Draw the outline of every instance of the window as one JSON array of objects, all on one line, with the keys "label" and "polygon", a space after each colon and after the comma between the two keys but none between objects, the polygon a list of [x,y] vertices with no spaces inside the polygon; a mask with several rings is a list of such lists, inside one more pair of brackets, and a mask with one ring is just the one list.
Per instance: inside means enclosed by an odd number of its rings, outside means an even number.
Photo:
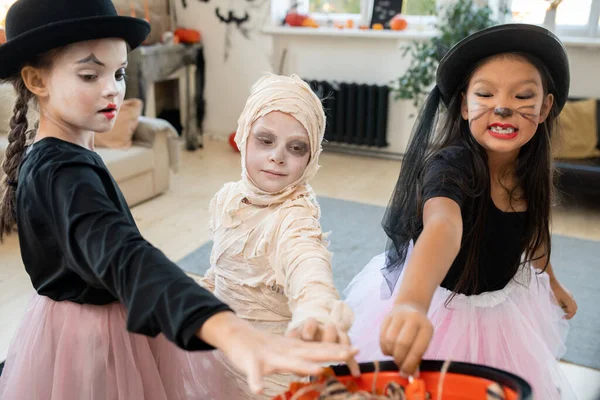
[{"label": "window", "polygon": [[[594,33],[596,30],[600,0],[561,0],[556,9],[555,26],[555,30],[558,35],[573,36],[588,36]],[[510,6],[510,12],[513,22],[537,24],[543,24],[546,16],[546,11],[549,7],[551,1],[545,0],[512,0]]]},{"label": "window", "polygon": [[309,9],[310,13],[330,13],[353,14],[361,14],[361,0],[309,0]]},{"label": "window", "polygon": [[[299,2],[298,11],[302,13],[310,13],[312,17],[319,21],[352,19],[366,23],[370,20],[373,0],[306,0]],[[436,5],[440,0],[403,0],[402,9],[402,14],[408,16],[409,22],[412,16],[431,18],[435,15]]]},{"label": "window", "polygon": [[4,29],[5,23],[5,18],[9,8],[16,0],[0,0],[0,28]]},{"label": "window", "polygon": [[556,22],[557,26],[587,26],[589,20],[592,0],[572,0],[568,1],[564,1],[557,7]]},{"label": "window", "polygon": [[415,16],[436,15],[436,0],[404,0],[402,8],[402,14],[410,16]]}]

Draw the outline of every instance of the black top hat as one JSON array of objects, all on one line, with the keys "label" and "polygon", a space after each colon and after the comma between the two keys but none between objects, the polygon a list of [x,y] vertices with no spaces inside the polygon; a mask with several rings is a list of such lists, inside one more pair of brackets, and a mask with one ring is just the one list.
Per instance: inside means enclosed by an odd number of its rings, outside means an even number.
[{"label": "black top hat", "polygon": [[0,78],[6,78],[18,72],[21,67],[36,56],[49,50],[77,42],[105,38],[123,38],[133,50],[144,41],[150,32],[150,26],[146,21],[136,18],[119,16],[111,0],[19,0],[10,7],[6,17],[6,34],[7,42],[0,46]]},{"label": "black top hat", "polygon": [[503,53],[516,52],[530,54],[541,60],[548,69],[555,84],[555,101],[560,111],[567,101],[570,83],[569,63],[565,48],[560,40],[551,32],[539,26],[526,24],[503,24],[479,31],[460,41],[446,53],[440,62],[437,72],[437,85],[441,93],[442,101],[447,105],[467,75],[476,63],[488,57]]}]

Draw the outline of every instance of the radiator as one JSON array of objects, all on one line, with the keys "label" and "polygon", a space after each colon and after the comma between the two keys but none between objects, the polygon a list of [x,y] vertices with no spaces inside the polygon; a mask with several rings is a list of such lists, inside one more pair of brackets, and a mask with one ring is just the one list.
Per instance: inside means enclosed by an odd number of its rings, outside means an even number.
[{"label": "radiator", "polygon": [[388,146],[387,137],[388,103],[390,87],[386,86],[361,84],[332,81],[305,80],[323,101],[327,119],[325,135],[325,140],[329,143],[337,143],[351,145],[383,148]]}]

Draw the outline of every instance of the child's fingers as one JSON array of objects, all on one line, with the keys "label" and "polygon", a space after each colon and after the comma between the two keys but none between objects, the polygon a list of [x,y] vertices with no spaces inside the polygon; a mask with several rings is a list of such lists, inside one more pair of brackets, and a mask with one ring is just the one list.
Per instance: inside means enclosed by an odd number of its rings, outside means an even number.
[{"label": "child's fingers", "polygon": [[576,307],[572,306],[570,307],[569,307],[565,310],[566,314],[566,319],[570,319],[573,318],[576,312]]},{"label": "child's fingers", "polygon": [[398,335],[401,330],[404,323],[404,319],[392,317],[387,325],[387,328],[381,330],[380,342],[380,346],[382,351],[385,355],[393,356],[394,349],[396,341]]},{"label": "child's fingers", "polygon": [[251,362],[250,368],[247,372],[247,379],[250,390],[255,394],[261,393],[263,389],[263,368],[265,367],[260,359],[255,358]]},{"label": "child's fingers", "polygon": [[285,335],[287,338],[296,339],[300,339],[300,331],[299,329],[295,329],[291,331],[290,331]]},{"label": "child's fingers", "polygon": [[[405,365],[405,360],[414,345],[415,340],[419,332],[419,325],[413,321],[405,321],[401,330],[396,339],[393,352],[393,356],[396,363],[399,367]],[[407,374],[411,374],[415,371],[412,369],[406,369],[408,370],[401,369],[401,371]]]},{"label": "child's fingers", "polygon": [[301,376],[318,375],[323,372],[323,367],[316,363],[305,359],[301,357],[297,357],[289,355],[275,354],[271,353],[269,356],[269,362],[275,371],[293,373]]},{"label": "child's fingers", "polygon": [[324,331],[322,336],[322,340],[323,342],[332,343],[337,343],[339,339],[338,335],[338,331],[336,326],[332,324],[328,324],[324,327]]},{"label": "child's fingers", "polygon": [[406,356],[404,362],[401,367],[400,370],[407,374],[413,374],[418,368],[422,358],[430,343],[433,333],[433,328],[430,326],[422,326],[419,330],[410,350]]},{"label": "child's fingers", "polygon": [[309,341],[314,341],[318,332],[318,324],[316,320],[312,318],[310,318],[303,324],[302,331],[302,340]]},{"label": "child's fingers", "polygon": [[572,319],[575,314],[577,310],[577,306],[575,301],[571,299],[570,299],[566,301],[560,301],[561,308],[562,308],[565,314],[565,319]]},{"label": "child's fingers", "polygon": [[272,347],[276,353],[284,355],[288,357],[297,357],[312,361],[313,362],[342,362],[354,356],[358,353],[358,349],[351,348],[350,346],[330,343],[303,342],[290,339],[283,342],[281,346]]},{"label": "child's fingers", "polygon": [[[360,369],[357,361],[356,360],[354,356],[351,356],[346,362],[352,375],[352,376],[356,377],[360,376]],[[340,333],[339,337],[340,339],[340,343],[344,344],[351,345],[351,342],[349,336],[345,333]]]}]

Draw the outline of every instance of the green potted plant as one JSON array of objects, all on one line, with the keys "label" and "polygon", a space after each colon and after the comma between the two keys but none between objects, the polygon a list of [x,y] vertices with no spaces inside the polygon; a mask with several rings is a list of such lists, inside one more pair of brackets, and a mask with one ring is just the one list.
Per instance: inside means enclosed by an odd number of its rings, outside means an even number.
[{"label": "green potted plant", "polygon": [[451,4],[441,8],[438,13],[438,19],[434,26],[436,33],[433,38],[423,41],[416,41],[401,48],[404,57],[410,57],[411,61],[407,70],[392,86],[396,99],[412,99],[414,106],[418,108],[430,90],[434,82],[437,66],[445,51],[464,38],[480,30],[498,24],[493,17],[492,10],[487,6],[477,6],[473,0],[456,0]]}]

